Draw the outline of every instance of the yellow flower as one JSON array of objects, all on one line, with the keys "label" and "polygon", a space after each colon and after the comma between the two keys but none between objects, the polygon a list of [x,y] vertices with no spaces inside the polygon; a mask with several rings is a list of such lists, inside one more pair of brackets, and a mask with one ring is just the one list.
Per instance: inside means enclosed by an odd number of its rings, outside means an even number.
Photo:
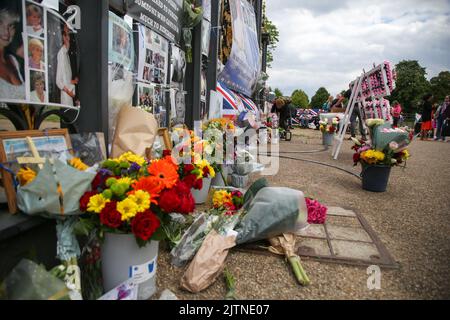
[{"label": "yellow flower", "polygon": [[202,178],[203,176],[203,170],[206,166],[208,168],[211,178],[214,178],[215,176],[215,171],[208,161],[209,160],[203,159],[195,159],[198,161],[194,161],[195,166],[199,169],[200,173],[196,176],[199,178]]},{"label": "yellow flower", "polygon": [[36,176],[36,172],[31,169],[27,167],[25,168],[20,168],[17,174],[18,179],[21,186],[23,186],[33,181]]},{"label": "yellow flower", "polygon": [[131,163],[134,162],[138,164],[140,166],[144,165],[145,161],[144,157],[139,156],[131,152],[127,152],[123,154],[117,159],[115,159],[116,161],[118,160],[119,162],[126,161]]},{"label": "yellow flower", "polygon": [[118,178],[116,183],[121,184],[121,183],[130,186],[135,180],[131,179],[133,178],[127,177],[123,177],[119,179]]},{"label": "yellow flower", "polygon": [[137,214],[138,210],[138,205],[130,198],[132,197],[129,197],[124,200],[120,202],[117,203],[117,210],[121,215],[121,220],[123,221],[128,220],[132,218]]},{"label": "yellow flower", "polygon": [[367,150],[361,153],[361,158],[366,162],[369,164],[377,164],[375,163],[381,162],[385,159],[385,155],[383,152],[375,150],[370,150]]},{"label": "yellow flower", "polygon": [[96,194],[98,195],[91,196],[88,203],[87,210],[87,211],[91,212],[100,213],[103,208],[105,207],[106,203],[110,202],[110,200],[103,197],[102,194]]},{"label": "yellow flower", "polygon": [[403,159],[405,160],[409,159],[410,155],[409,151],[406,149],[404,150],[403,151]]},{"label": "yellow flower", "polygon": [[131,195],[129,197],[130,200],[134,201],[137,206],[137,212],[142,212],[149,208],[150,206],[150,195],[148,192],[141,190],[137,190]]},{"label": "yellow flower", "polygon": [[232,197],[231,193],[230,193],[225,190],[217,190],[219,191],[215,191],[213,195],[213,206],[216,208],[218,208],[224,205],[224,203],[228,203],[232,202]]},{"label": "yellow flower", "polygon": [[90,167],[86,165],[86,164],[82,162],[80,158],[75,158],[77,157],[73,158],[68,161],[69,165],[70,165],[76,169],[82,171],[84,171]]}]

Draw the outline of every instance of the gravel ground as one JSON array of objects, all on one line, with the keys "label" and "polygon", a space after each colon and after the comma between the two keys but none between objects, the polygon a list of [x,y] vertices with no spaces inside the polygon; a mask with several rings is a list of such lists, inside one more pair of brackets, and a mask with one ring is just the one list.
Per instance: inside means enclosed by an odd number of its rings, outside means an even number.
[{"label": "gravel ground", "polygon": [[[387,193],[373,193],[364,191],[358,178],[343,171],[311,163],[287,159],[280,159],[280,169],[277,175],[268,177],[270,184],[298,189],[328,205],[352,208],[364,216],[399,265],[398,269],[382,269],[381,290],[368,290],[366,268],[326,263],[303,259],[303,265],[311,281],[311,286],[302,287],[297,284],[289,267],[282,258],[235,251],[231,251],[227,260],[227,266],[237,280],[237,296],[242,299],[450,299],[450,201],[448,192],[450,179],[450,143],[414,140],[410,147],[411,158],[407,163],[407,169],[392,168]],[[223,299],[226,291],[222,276],[209,288],[198,294],[192,294],[179,289],[179,282],[184,270],[171,266],[168,252],[161,247],[158,263],[157,281],[159,289],[155,299],[163,289],[169,288],[181,299]],[[331,150],[315,153],[284,154],[291,157],[315,160],[338,166],[359,174],[361,168],[352,166],[351,141],[345,141],[338,160],[331,159]],[[320,131],[296,129],[292,142],[281,141],[280,151],[307,151],[322,149]]]}]

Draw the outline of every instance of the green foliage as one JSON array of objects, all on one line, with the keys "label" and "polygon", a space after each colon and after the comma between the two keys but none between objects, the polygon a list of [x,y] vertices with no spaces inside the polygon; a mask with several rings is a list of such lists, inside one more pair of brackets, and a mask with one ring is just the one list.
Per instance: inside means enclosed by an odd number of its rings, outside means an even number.
[{"label": "green foliage", "polygon": [[314,108],[321,108],[324,103],[325,103],[330,95],[328,91],[324,87],[320,87],[316,92],[314,96],[312,97],[311,102],[311,107]]},{"label": "green foliage", "polygon": [[307,108],[309,104],[309,98],[305,92],[303,90],[299,89],[293,92],[291,96],[292,104],[297,107],[302,108]]},{"label": "green foliage", "polygon": [[442,71],[437,76],[430,79],[431,91],[433,95],[436,102],[440,103],[444,100],[446,95],[450,95],[450,71]]},{"label": "green foliage", "polygon": [[267,67],[271,68],[271,62],[273,62],[273,53],[276,48],[279,41],[279,32],[277,28],[273,23],[271,20],[269,20],[266,14],[266,7],[264,2],[263,4],[263,17],[262,26],[263,32],[267,32],[269,35],[269,43],[267,53],[267,57],[266,64],[267,62]]},{"label": "green foliage", "polygon": [[[344,98],[343,102],[342,102],[344,106],[347,106],[349,100],[348,98]],[[343,96],[346,92],[347,90],[343,90],[339,93]]]},{"label": "green foliage", "polygon": [[237,298],[235,294],[236,288],[236,280],[232,273],[226,268],[225,269],[223,273],[227,289],[227,294],[226,292],[225,300],[236,300]]},{"label": "green foliage", "polygon": [[390,100],[392,101],[397,100],[402,106],[404,112],[409,113],[418,112],[420,109],[419,104],[423,96],[430,91],[430,84],[425,77],[426,73],[426,69],[419,64],[417,60],[403,60],[398,63],[395,68],[397,73],[396,88],[391,95]]},{"label": "green foliage", "polygon": [[277,98],[282,97],[283,95],[283,94],[280,89],[276,88],[275,88],[274,92]]}]

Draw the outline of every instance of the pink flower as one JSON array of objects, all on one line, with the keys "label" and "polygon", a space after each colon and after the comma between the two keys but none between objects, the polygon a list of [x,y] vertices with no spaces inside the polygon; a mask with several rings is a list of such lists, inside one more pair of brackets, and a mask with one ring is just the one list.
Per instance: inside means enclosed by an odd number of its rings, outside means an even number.
[{"label": "pink flower", "polygon": [[308,218],[307,222],[311,224],[322,224],[325,222],[326,218],[327,211],[327,207],[319,203],[318,201],[310,199],[311,198],[306,198],[306,201],[308,213]]}]

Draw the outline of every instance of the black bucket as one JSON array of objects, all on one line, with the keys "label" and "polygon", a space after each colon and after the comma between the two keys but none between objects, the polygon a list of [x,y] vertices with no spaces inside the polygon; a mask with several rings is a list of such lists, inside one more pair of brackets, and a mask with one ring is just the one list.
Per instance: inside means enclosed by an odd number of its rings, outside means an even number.
[{"label": "black bucket", "polygon": [[362,180],[362,189],[375,192],[382,192],[386,191],[387,185],[388,184],[391,166],[363,165],[361,174]]}]

